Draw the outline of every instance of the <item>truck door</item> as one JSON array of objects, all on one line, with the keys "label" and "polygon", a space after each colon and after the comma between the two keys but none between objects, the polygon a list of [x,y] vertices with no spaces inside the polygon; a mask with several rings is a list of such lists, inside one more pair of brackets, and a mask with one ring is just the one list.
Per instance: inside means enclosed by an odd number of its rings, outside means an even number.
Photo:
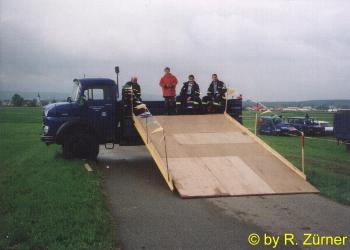
[{"label": "truck door", "polygon": [[85,111],[88,120],[90,121],[97,132],[98,136],[98,139],[100,143],[112,142],[114,137],[115,129],[116,125],[115,116],[115,95],[113,90],[113,86],[100,86],[90,86],[84,90],[84,95],[86,100]]}]

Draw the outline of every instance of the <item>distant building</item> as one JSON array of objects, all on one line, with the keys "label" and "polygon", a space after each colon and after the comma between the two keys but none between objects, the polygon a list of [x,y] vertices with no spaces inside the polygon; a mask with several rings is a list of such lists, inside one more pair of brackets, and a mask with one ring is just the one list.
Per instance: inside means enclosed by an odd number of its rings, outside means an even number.
[{"label": "distant building", "polygon": [[306,112],[314,110],[311,106],[305,106],[303,107],[289,107],[281,109],[284,111],[299,111]]},{"label": "distant building", "polygon": [[11,100],[2,100],[2,106],[11,106]]},{"label": "distant building", "polygon": [[288,108],[283,108],[283,111],[298,111],[299,108],[297,107],[286,107]]},{"label": "distant building", "polygon": [[306,107],[299,108],[298,111],[305,111],[303,112],[307,111],[311,111],[314,109],[310,106],[304,106]]},{"label": "distant building", "polygon": [[331,112],[336,112],[340,109],[333,107],[331,107],[326,111]]}]

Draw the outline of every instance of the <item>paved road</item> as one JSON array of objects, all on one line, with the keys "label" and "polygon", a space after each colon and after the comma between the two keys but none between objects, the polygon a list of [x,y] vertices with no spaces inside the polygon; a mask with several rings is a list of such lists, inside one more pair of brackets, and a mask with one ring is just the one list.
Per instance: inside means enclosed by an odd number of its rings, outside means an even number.
[{"label": "paved road", "polygon": [[[262,249],[260,245],[254,248],[247,243],[247,236],[251,233],[279,235],[286,233],[295,233],[299,242],[304,232],[317,233],[321,235],[350,234],[350,208],[336,203],[320,196],[312,194],[298,195],[286,195],[214,198],[202,199],[182,199],[175,193],[170,192],[144,146],[138,147],[117,147],[113,150],[101,150],[99,168],[103,170],[105,177],[105,188],[110,200],[111,212],[116,221],[118,238],[122,249]],[[350,240],[348,240],[348,247],[338,247],[333,249],[350,249]],[[276,249],[287,249],[280,244]],[[290,249],[298,249],[300,246],[294,246]],[[329,249],[323,247],[314,249]],[[273,249],[269,247],[265,249]]]}]

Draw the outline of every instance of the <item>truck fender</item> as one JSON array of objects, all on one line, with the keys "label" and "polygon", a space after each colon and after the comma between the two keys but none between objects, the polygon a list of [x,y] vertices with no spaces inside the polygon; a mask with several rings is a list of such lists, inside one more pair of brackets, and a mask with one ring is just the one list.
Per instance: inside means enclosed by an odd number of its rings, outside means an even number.
[{"label": "truck fender", "polygon": [[57,131],[56,136],[56,140],[58,144],[62,144],[64,136],[69,133],[75,130],[82,131],[86,131],[87,133],[96,135],[96,132],[89,122],[79,119],[74,120],[68,121],[62,124]]}]

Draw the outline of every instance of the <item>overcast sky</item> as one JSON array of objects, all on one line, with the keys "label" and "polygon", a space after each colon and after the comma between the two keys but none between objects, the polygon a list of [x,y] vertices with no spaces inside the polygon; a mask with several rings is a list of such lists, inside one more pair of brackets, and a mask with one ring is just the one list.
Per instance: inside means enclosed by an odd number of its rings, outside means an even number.
[{"label": "overcast sky", "polygon": [[164,67],[170,66],[182,85],[189,73],[195,75],[203,93],[205,93],[212,73],[218,73],[220,79],[246,98],[260,101],[350,98],[350,1],[300,1],[213,1],[177,0],[173,1],[157,0],[132,1],[102,0],[91,1],[83,0],[72,1],[42,0],[0,0],[1,21],[0,32],[0,90],[70,92],[72,79],[82,77],[84,73],[89,77],[104,77],[115,78],[114,66],[119,64],[121,71],[120,78],[123,83],[133,75],[138,76],[144,93],[161,94],[158,83]]}]

